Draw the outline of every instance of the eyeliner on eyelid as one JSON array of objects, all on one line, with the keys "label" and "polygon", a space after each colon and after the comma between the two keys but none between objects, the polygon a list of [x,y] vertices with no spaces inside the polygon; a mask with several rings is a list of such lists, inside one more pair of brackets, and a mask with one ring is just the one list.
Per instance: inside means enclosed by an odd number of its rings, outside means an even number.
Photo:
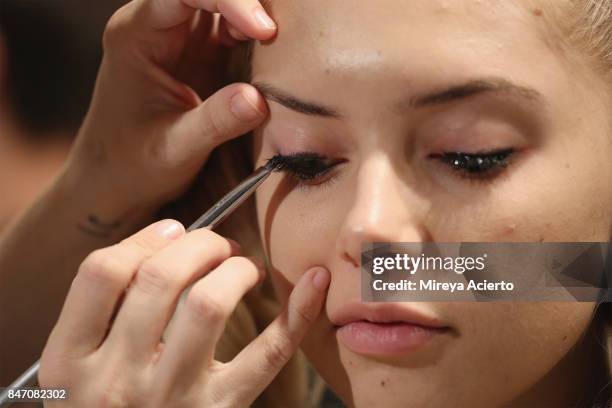
[{"label": "eyeliner on eyelid", "polygon": [[[429,158],[437,160],[449,167],[451,172],[461,178],[470,181],[486,182],[492,180],[509,166],[511,157],[517,152],[514,148],[503,148],[505,149],[489,150],[475,153],[455,152],[449,152],[430,154]],[[335,179],[335,175],[329,173],[338,165],[347,161],[345,160],[334,160],[320,153],[304,151],[287,154],[277,154],[274,158],[282,167],[282,171],[297,180],[298,186],[309,187],[315,187],[327,184]]]},{"label": "eyeliner on eyelid", "polygon": [[292,175],[299,182],[310,182],[328,173],[334,167],[345,160],[333,160],[321,154],[313,152],[299,152],[294,154],[284,155],[279,154],[274,157],[282,164],[283,172]]}]

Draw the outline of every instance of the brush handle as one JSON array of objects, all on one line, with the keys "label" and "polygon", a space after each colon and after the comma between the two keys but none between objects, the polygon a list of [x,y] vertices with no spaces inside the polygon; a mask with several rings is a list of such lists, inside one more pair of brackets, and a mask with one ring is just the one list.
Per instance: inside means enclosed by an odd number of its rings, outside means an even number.
[{"label": "brush handle", "polygon": [[216,204],[207,211],[191,225],[188,227],[187,232],[200,228],[206,228],[213,229],[218,225],[240,205],[251,196],[256,189],[275,169],[270,166],[262,166],[255,170],[253,174],[243,181],[236,187],[219,200]]},{"label": "brush handle", "polygon": [[0,395],[0,407],[8,406],[9,402],[8,401],[9,399],[8,394],[10,390],[16,390],[27,387],[32,387],[36,385],[37,381],[37,376],[40,364],[40,360],[37,360],[34,364],[19,377],[3,391]]},{"label": "brush handle", "polygon": [[[246,179],[222,198],[191,225],[187,228],[187,232],[200,228],[206,228],[213,229],[218,225],[241,204],[252,195],[256,188],[277,168],[271,165],[265,165],[255,170],[253,174]],[[40,363],[39,359],[7,388],[0,395],[0,408],[7,403],[9,390],[16,390],[25,387],[35,385]]]}]

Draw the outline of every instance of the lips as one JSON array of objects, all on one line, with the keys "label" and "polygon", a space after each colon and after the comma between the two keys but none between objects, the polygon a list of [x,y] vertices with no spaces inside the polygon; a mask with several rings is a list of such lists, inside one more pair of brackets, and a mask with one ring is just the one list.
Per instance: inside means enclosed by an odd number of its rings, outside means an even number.
[{"label": "lips", "polygon": [[447,332],[449,328],[438,319],[400,305],[392,304],[366,304],[357,302],[346,304],[336,311],[330,313],[330,319],[337,329],[337,338],[344,346],[356,353],[377,356],[391,356],[406,355],[424,347],[434,338]]}]

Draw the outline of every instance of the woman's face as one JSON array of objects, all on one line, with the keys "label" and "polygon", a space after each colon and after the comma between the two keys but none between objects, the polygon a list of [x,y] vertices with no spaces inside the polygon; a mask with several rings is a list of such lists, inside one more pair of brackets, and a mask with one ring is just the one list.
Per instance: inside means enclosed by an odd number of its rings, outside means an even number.
[{"label": "woman's face", "polygon": [[[258,219],[276,290],[284,301],[301,274],[315,265],[325,266],[332,276],[324,312],[306,338],[302,348],[324,378],[346,403],[361,406],[494,406],[506,403],[572,398],[578,364],[567,354],[590,324],[595,305],[587,303],[392,303],[395,314],[418,313],[448,328],[404,351],[366,352],[337,334],[341,307],[360,302],[360,244],[364,241],[436,242],[563,241],[609,241],[611,233],[612,213],[610,98],[604,81],[580,64],[581,57],[563,49],[552,28],[549,6],[530,2],[436,1],[273,1],[272,14],[280,25],[276,40],[254,46],[252,78],[267,92],[271,119],[256,132],[255,152],[258,165],[277,154],[316,153],[311,179],[300,182],[287,175],[274,174],[257,192]],[[449,152],[480,153],[502,151],[489,169],[470,173],[439,155]],[[366,304],[367,313],[375,313],[382,304]]]}]

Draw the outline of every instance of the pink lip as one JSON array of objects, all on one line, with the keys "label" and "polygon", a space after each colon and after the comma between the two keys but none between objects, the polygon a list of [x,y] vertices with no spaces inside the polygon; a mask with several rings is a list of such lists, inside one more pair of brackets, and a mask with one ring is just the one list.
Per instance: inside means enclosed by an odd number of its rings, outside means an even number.
[{"label": "pink lip", "polygon": [[357,302],[344,305],[334,313],[330,313],[330,321],[337,326],[337,337],[341,343],[354,352],[362,354],[381,356],[392,356],[403,355],[426,345],[433,337],[446,332],[449,328],[441,323],[438,319],[427,316],[411,309],[391,304],[366,304]]}]

